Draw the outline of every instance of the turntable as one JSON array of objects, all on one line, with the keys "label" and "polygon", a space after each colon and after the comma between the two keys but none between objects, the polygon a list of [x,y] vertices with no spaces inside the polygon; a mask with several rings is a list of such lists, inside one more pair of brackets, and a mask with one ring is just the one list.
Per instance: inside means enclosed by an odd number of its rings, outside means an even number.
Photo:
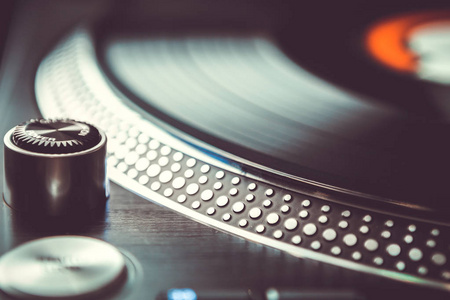
[{"label": "turntable", "polygon": [[[76,3],[39,1],[35,4],[15,3],[2,67],[1,96],[2,128],[5,132],[23,121],[41,116],[50,120],[75,120],[96,126],[107,134],[107,172],[112,184],[106,212],[87,220],[86,215],[53,219],[37,206],[32,217],[16,208],[8,198],[11,185],[5,178],[0,254],[30,246],[27,242],[46,236],[86,236],[106,241],[125,256],[120,268],[126,268],[129,276],[100,297],[119,299],[391,299],[448,298],[450,287],[450,248],[448,171],[450,167],[449,119],[450,75],[450,8],[436,3],[361,4],[352,2],[306,5],[292,1],[226,1],[148,2],[143,1]],[[4,288],[4,297],[26,297]]]}]

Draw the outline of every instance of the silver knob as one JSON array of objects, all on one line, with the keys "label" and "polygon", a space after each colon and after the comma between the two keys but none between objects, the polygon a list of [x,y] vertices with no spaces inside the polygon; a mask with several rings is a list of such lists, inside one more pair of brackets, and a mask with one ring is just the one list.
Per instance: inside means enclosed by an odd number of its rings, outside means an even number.
[{"label": "silver knob", "polygon": [[102,295],[122,287],[127,277],[127,270],[125,258],[120,251],[113,246],[103,241],[91,238],[78,236],[57,236],[36,240],[23,244],[0,257],[0,290],[9,295],[21,299],[105,299]]},{"label": "silver knob", "polygon": [[15,210],[35,215],[57,216],[76,215],[103,208],[109,196],[109,185],[106,173],[106,134],[89,124],[68,119],[32,119],[13,128],[4,136],[4,187],[3,194],[5,202]]}]

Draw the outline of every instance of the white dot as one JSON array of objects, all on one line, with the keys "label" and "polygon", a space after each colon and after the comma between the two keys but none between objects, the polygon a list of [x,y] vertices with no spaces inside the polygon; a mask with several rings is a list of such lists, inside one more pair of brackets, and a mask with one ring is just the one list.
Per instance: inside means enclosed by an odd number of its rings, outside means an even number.
[{"label": "white dot", "polygon": [[442,278],[446,280],[450,280],[450,271],[443,271],[441,274]]},{"label": "white dot", "polygon": [[196,160],[193,158],[189,158],[186,162],[186,166],[190,168],[194,167],[196,164]]},{"label": "white dot", "polygon": [[295,229],[296,227],[297,229],[298,224],[297,220],[294,219],[294,218],[290,218],[288,219],[284,222],[284,226],[287,230],[291,230],[290,231]]},{"label": "white dot", "polygon": [[191,169],[189,169],[184,172],[184,176],[187,178],[192,178],[194,175],[194,171]]},{"label": "white dot", "polygon": [[220,182],[218,182],[214,183],[214,186],[213,186],[215,190],[221,190],[223,186],[224,185]]},{"label": "white dot", "polygon": [[367,250],[372,252],[377,250],[379,246],[378,242],[376,240],[372,239],[369,239],[365,241],[364,246]]},{"label": "white dot", "polygon": [[159,176],[159,179],[161,183],[167,183],[172,180],[173,176],[172,172],[168,170],[163,171]]},{"label": "white dot", "polygon": [[175,163],[171,165],[171,171],[175,173],[180,171],[181,169],[181,164],[179,163]]},{"label": "white dot", "polygon": [[309,223],[307,224],[303,227],[303,231],[305,235],[310,236],[314,235],[317,231],[317,227],[313,223]]},{"label": "white dot", "polygon": [[236,185],[240,183],[240,178],[238,177],[234,177],[233,179],[232,177],[231,183],[234,185]]},{"label": "white dot", "polygon": [[335,246],[331,248],[331,253],[336,256],[340,255],[341,253],[342,252],[340,247],[336,246]]},{"label": "white dot", "polygon": [[346,218],[350,217],[351,216],[351,212],[348,210],[344,211],[343,211],[341,215]]},{"label": "white dot", "polygon": [[399,261],[398,263],[397,261],[396,267],[399,271],[403,271],[404,270],[406,266],[404,262],[403,261]]},{"label": "white dot", "polygon": [[384,261],[383,258],[379,257],[375,257],[373,260],[373,262],[377,265],[382,265]]},{"label": "white dot", "polygon": [[325,230],[322,234],[323,238],[328,241],[332,241],[336,239],[337,235],[336,231],[333,229],[329,228]]},{"label": "white dot", "polygon": [[216,174],[216,178],[219,179],[223,179],[225,175],[226,174],[222,171],[218,171]]},{"label": "white dot", "polygon": [[323,215],[319,217],[318,220],[321,224],[324,224],[328,222],[328,218],[325,216]]},{"label": "white dot", "polygon": [[172,149],[168,146],[164,145],[166,146],[163,146],[160,150],[161,155],[167,156],[168,155],[169,155]]},{"label": "white dot", "polygon": [[263,201],[263,206],[267,208],[268,208],[272,205],[272,201],[271,201],[267,199],[268,200]]},{"label": "white dot", "polygon": [[164,196],[169,197],[173,195],[173,190],[170,188],[166,188],[164,191]]},{"label": "white dot", "polygon": [[331,209],[329,205],[324,205],[323,207],[322,205],[321,211],[325,213],[326,213],[330,212]]},{"label": "white dot", "polygon": [[131,151],[126,155],[124,160],[127,165],[132,165],[136,163],[136,162],[139,158],[139,154],[133,151]]},{"label": "white dot", "polygon": [[232,196],[234,196],[238,194],[238,189],[234,188],[232,188],[231,190],[230,188],[229,194]]},{"label": "white dot", "polygon": [[303,210],[299,212],[299,217],[303,219],[307,218],[309,214],[308,211],[304,210]]},{"label": "white dot", "polygon": [[310,206],[311,204],[310,200],[305,200],[303,201],[302,202],[302,206],[306,208]]},{"label": "white dot", "polygon": [[273,196],[274,194],[274,193],[273,189],[267,189],[265,193],[266,196],[269,197]]},{"label": "white dot", "polygon": [[400,254],[401,250],[400,246],[396,244],[391,244],[387,246],[386,250],[388,253],[390,255],[394,257],[398,256]]},{"label": "white dot", "polygon": [[222,217],[223,220],[225,221],[229,221],[231,219],[231,215],[229,213],[225,213]]},{"label": "white dot", "polygon": [[162,167],[167,166],[169,162],[169,159],[166,157],[160,157],[158,161],[158,164]]},{"label": "white dot", "polygon": [[292,237],[291,242],[295,244],[300,244],[302,240],[300,236],[296,235]]},{"label": "white dot", "polygon": [[138,180],[140,184],[144,185],[148,183],[149,181],[149,177],[145,175],[143,175],[138,179],[140,180]]},{"label": "white dot", "polygon": [[280,230],[276,230],[273,234],[274,238],[279,239],[283,237],[283,232]]},{"label": "white dot", "polygon": [[290,194],[286,194],[285,196],[284,194],[283,200],[286,202],[291,202],[293,198],[292,197]]},{"label": "white dot", "polygon": [[441,266],[445,264],[446,262],[446,258],[444,254],[440,253],[434,253],[431,258],[432,262],[437,265]]},{"label": "white dot", "polygon": [[275,213],[270,213],[267,217],[266,219],[267,223],[273,225],[277,223],[280,219],[279,215]]},{"label": "white dot", "polygon": [[143,171],[149,167],[150,163],[150,161],[146,158],[139,158],[136,163],[135,166],[138,171]]},{"label": "white dot", "polygon": [[346,229],[348,226],[348,222],[346,221],[340,221],[338,225],[341,229]]},{"label": "white dot", "polygon": [[246,201],[250,202],[254,201],[255,197],[253,194],[249,194],[245,197]]},{"label": "white dot", "polygon": [[204,201],[208,201],[212,199],[214,195],[213,191],[209,189],[206,190],[201,193],[201,199]]},{"label": "white dot", "polygon": [[260,217],[262,214],[262,213],[261,209],[254,207],[256,208],[252,208],[249,212],[249,216],[253,219],[256,219]]},{"label": "white dot", "polygon": [[357,237],[353,234],[348,234],[344,236],[343,241],[346,245],[350,247],[354,246],[357,242],[358,241]]},{"label": "white dot", "polygon": [[415,232],[416,230],[416,225],[412,224],[408,226],[408,230],[411,232]]},{"label": "white dot", "polygon": [[137,144],[137,140],[134,138],[128,138],[126,142],[125,143],[126,146],[130,149],[131,149],[135,148]]},{"label": "white dot", "polygon": [[153,150],[157,149],[160,145],[160,143],[156,140],[152,139],[149,143],[149,148]]},{"label": "white dot", "polygon": [[413,242],[413,237],[410,235],[406,235],[404,238],[405,243],[409,244]]},{"label": "white dot", "polygon": [[138,175],[138,171],[135,169],[130,169],[127,173],[128,176],[133,179],[137,177]]},{"label": "white dot", "polygon": [[434,248],[436,246],[436,242],[435,241],[430,239],[431,240],[427,240],[426,245],[431,248]]},{"label": "white dot", "polygon": [[360,231],[362,234],[366,234],[370,231],[369,230],[368,226],[367,226],[364,225],[360,227]]},{"label": "white dot", "polygon": [[207,210],[207,214],[210,215],[214,215],[216,211],[215,208],[211,207],[210,206]]},{"label": "white dot", "polygon": [[282,211],[280,212],[287,213],[290,211],[290,207],[287,205],[283,205],[280,210]]},{"label": "white dot", "polygon": [[175,152],[177,153],[174,153],[173,157],[174,161],[178,162],[182,160],[184,155],[180,152]]},{"label": "white dot", "polygon": [[204,184],[207,183],[208,179],[207,176],[206,176],[203,175],[199,177],[198,181],[200,184]]},{"label": "white dot", "polygon": [[156,151],[152,150],[148,151],[150,152],[147,152],[146,156],[148,160],[149,159],[151,161],[155,160],[156,159],[158,155]]},{"label": "white dot", "polygon": [[148,143],[150,139],[149,136],[143,133],[139,135],[138,140],[139,143],[144,144]]},{"label": "white dot", "polygon": [[239,201],[239,202],[234,203],[232,207],[233,211],[236,213],[240,213],[245,209],[245,205],[244,203]]},{"label": "white dot", "polygon": [[210,170],[210,166],[205,164],[204,166],[203,164],[200,170],[203,174],[205,174],[209,172]]},{"label": "white dot", "polygon": [[128,167],[127,164],[123,163],[125,162],[121,162],[116,166],[118,167],[116,167],[119,171],[124,172],[126,171]]},{"label": "white dot", "polygon": [[158,191],[161,187],[161,183],[157,181],[156,181],[152,183],[150,187],[153,191]]},{"label": "white dot", "polygon": [[321,243],[318,241],[313,241],[311,244],[311,248],[315,250],[319,250],[321,247]]},{"label": "white dot", "polygon": [[216,202],[217,206],[222,207],[223,207],[227,205],[229,201],[228,197],[224,196],[221,196],[217,198]]},{"label": "white dot", "polygon": [[185,202],[187,200],[187,196],[183,194],[182,194],[177,197],[177,201],[181,203]]},{"label": "white dot", "polygon": [[418,269],[418,273],[422,275],[426,275],[428,273],[428,269],[424,266],[420,266]]},{"label": "white dot", "polygon": [[264,225],[260,225],[256,226],[256,230],[258,233],[262,233],[266,230],[265,229]]},{"label": "white dot", "polygon": [[414,261],[418,261],[422,259],[423,255],[422,251],[420,249],[416,248],[412,248],[409,252],[409,255],[410,259]]},{"label": "white dot", "polygon": [[248,186],[248,190],[251,191],[257,190],[256,189],[257,185],[254,183],[250,183]]},{"label": "white dot", "polygon": [[147,170],[147,172],[148,176],[153,177],[157,177],[155,176],[159,175],[160,171],[161,171],[161,167],[160,166],[156,164],[152,164]]},{"label": "white dot", "polygon": [[360,260],[362,258],[362,254],[358,251],[356,251],[352,253],[352,258],[355,260]]},{"label": "white dot", "polygon": [[242,227],[246,227],[248,225],[248,221],[244,219],[243,219],[239,221],[239,226]]},{"label": "white dot", "polygon": [[172,185],[175,189],[180,189],[185,186],[186,180],[182,177],[178,177],[173,180]]},{"label": "white dot", "polygon": [[363,221],[367,223],[371,222],[372,221],[372,217],[369,215],[367,215],[363,217]]},{"label": "white dot", "polygon": [[192,183],[187,186],[186,191],[188,195],[195,195],[199,190],[199,185],[195,183]]},{"label": "white dot", "polygon": [[392,220],[387,220],[385,223],[386,226],[389,227],[393,227],[394,223]]},{"label": "white dot", "polygon": [[391,233],[388,231],[383,231],[381,234],[382,237],[386,239],[389,239],[391,237]]},{"label": "white dot", "polygon": [[194,201],[191,206],[193,207],[191,208],[198,209],[201,205],[200,201]]}]

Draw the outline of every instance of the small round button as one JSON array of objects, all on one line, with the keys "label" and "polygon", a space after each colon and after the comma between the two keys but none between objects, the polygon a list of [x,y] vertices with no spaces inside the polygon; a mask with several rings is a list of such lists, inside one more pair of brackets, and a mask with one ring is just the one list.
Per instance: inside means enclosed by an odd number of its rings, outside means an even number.
[{"label": "small round button", "polygon": [[40,239],[24,244],[3,255],[0,259],[0,290],[12,296],[21,299],[33,297],[68,299],[72,299],[110,291],[124,283],[126,276],[126,264],[123,255],[113,246],[103,241],[87,237],[69,236],[59,236]]}]

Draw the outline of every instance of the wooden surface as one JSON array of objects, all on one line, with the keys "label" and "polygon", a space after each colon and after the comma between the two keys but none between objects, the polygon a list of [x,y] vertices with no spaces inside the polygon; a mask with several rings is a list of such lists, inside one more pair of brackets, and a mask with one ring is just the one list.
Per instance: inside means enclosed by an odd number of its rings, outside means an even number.
[{"label": "wooden surface", "polygon": [[[326,291],[338,290],[357,291],[369,299],[423,299],[426,295],[430,299],[447,298],[448,294],[411,286],[313,261],[296,258],[288,254],[229,235],[195,222],[141,198],[111,183],[111,196],[106,214],[90,224],[71,223],[63,225],[46,221],[37,223],[14,212],[2,202],[0,210],[0,255],[20,244],[41,237],[66,234],[89,236],[104,240],[132,254],[144,270],[140,285],[136,285],[130,299],[152,299],[170,288],[193,288],[197,290],[252,290],[256,296],[271,287],[280,289]],[[99,2],[33,1],[34,3],[19,3],[11,28],[9,42],[2,68],[0,86],[0,132],[2,136],[8,129],[25,120],[39,115],[34,98],[34,74],[40,59],[57,39],[69,28],[85,17],[95,17],[105,12],[104,1]]]}]

